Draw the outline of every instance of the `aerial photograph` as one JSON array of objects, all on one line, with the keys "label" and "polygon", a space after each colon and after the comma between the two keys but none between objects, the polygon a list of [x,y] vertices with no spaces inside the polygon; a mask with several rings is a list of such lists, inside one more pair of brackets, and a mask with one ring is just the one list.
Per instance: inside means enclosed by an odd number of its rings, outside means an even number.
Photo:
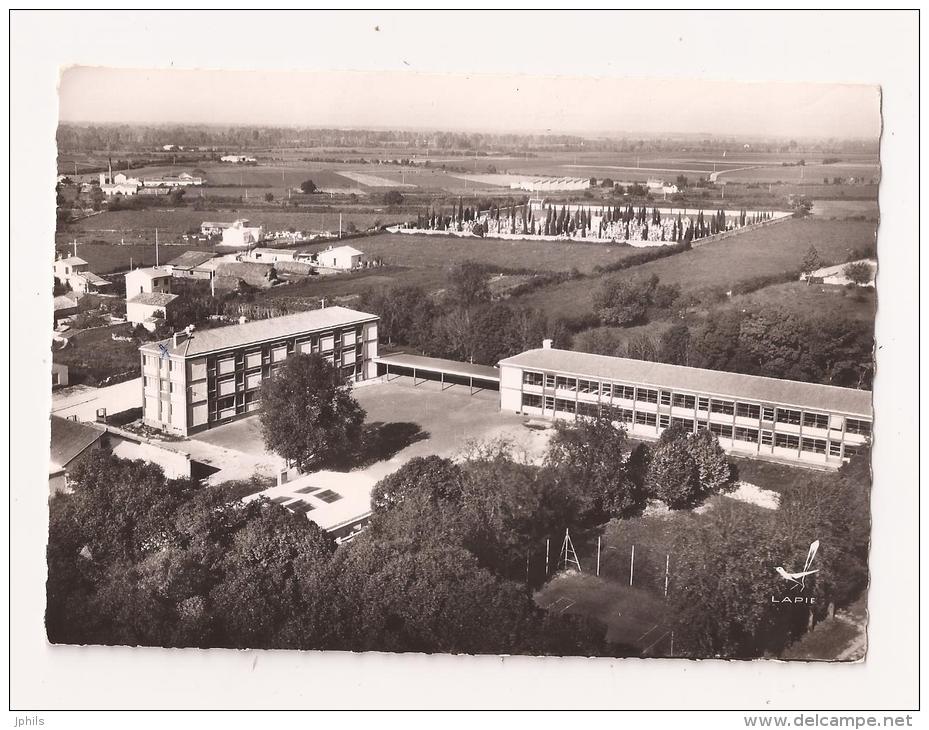
[{"label": "aerial photograph", "polygon": [[[881,95],[878,87],[655,81],[657,93],[682,100],[673,129],[648,133],[648,108],[627,120],[617,110],[641,93],[641,81],[596,81],[605,103],[554,127],[542,108],[565,99],[561,80],[541,79],[514,92],[490,82],[486,107],[462,123],[415,108],[371,114],[376,98],[436,87],[466,97],[474,92],[474,78],[383,74],[151,71],[74,67],[62,73],[56,191],[57,229],[49,291],[54,300],[46,631],[51,644],[850,662],[866,657],[876,256]],[[297,103],[280,110],[273,99],[285,85],[310,99],[336,86],[357,99],[324,125]],[[190,102],[209,85],[250,95],[261,115],[250,118]],[[508,92],[511,104],[540,107],[539,124],[494,120]],[[751,113],[714,116],[736,99]]]}]

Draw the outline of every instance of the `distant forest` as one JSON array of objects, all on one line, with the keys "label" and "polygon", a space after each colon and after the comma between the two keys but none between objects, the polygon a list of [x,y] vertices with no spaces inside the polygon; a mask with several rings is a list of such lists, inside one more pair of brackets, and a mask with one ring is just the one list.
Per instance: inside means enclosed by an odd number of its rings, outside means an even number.
[{"label": "distant forest", "polygon": [[379,147],[414,148],[484,154],[570,151],[575,152],[682,152],[711,154],[748,143],[751,152],[784,153],[838,153],[877,154],[879,140],[841,140],[837,139],[799,140],[724,137],[676,136],[646,138],[637,136],[591,137],[560,135],[393,130],[325,129],[260,126],[87,124],[62,123],[56,132],[59,152],[87,152],[97,150],[154,150],[166,145],[258,151],[264,149],[331,147],[349,149]]}]

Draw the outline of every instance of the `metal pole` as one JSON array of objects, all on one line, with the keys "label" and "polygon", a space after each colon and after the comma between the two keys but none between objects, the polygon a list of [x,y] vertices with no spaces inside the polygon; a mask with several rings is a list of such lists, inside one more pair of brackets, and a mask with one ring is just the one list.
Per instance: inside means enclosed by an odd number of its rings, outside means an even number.
[{"label": "metal pole", "polygon": [[631,586],[633,585],[634,569],[635,545],[633,545],[631,551],[630,568],[630,572],[629,585]]},{"label": "metal pole", "polygon": [[549,559],[550,539],[546,538],[546,558],[545,569],[546,577],[549,573]]},{"label": "metal pole", "polygon": [[600,576],[600,565],[601,547],[601,543],[602,537],[598,537],[597,560],[596,576]]},{"label": "metal pole", "polygon": [[666,554],[666,569],[664,585],[664,595],[666,598],[668,594],[669,574],[669,554]]},{"label": "metal pole", "polygon": [[159,264],[159,247],[158,234],[158,230],[156,227],[155,232],[155,244],[156,252],[155,250],[156,258],[156,263],[155,261],[156,268]]}]

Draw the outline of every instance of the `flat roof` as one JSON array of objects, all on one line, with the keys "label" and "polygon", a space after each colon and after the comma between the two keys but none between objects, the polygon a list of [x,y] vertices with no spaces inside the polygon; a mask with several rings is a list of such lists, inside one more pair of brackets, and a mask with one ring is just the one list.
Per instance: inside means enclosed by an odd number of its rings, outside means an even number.
[{"label": "flat roof", "polygon": [[871,391],[862,390],[736,373],[599,355],[551,348],[530,350],[500,361],[500,366],[512,366],[551,371],[568,375],[639,384],[662,388],[724,396],[737,400],[746,400],[862,416],[872,418]]},{"label": "flat roof", "polygon": [[499,370],[495,367],[457,361],[415,355],[403,353],[396,353],[375,358],[375,362],[387,365],[395,365],[399,367],[414,368],[429,372],[439,372],[452,375],[471,377],[499,382],[500,378]]},{"label": "flat roof", "polygon": [[343,473],[321,471],[299,477],[291,481],[270,488],[258,494],[246,496],[242,501],[247,503],[261,496],[303,514],[327,532],[364,519],[371,514],[371,492],[378,481],[369,475],[356,472]]},{"label": "flat roof", "polygon": [[146,343],[139,350],[160,354],[165,351],[170,355],[188,357],[276,340],[308,332],[355,324],[378,319],[376,315],[337,306],[239,324],[194,331],[191,335],[179,340],[177,346],[173,346],[173,338],[158,342]]}]

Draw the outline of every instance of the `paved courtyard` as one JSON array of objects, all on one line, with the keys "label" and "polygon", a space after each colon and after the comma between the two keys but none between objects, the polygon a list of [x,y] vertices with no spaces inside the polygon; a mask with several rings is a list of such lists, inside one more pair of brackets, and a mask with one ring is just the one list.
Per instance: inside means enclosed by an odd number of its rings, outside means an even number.
[{"label": "paved courtyard", "polygon": [[[434,454],[451,458],[463,455],[470,441],[485,441],[502,437],[511,440],[517,450],[527,458],[537,460],[544,452],[550,432],[525,428],[526,418],[516,414],[499,412],[497,392],[484,391],[469,395],[467,387],[454,386],[441,392],[439,383],[427,383],[414,387],[410,378],[399,378],[389,383],[377,382],[355,389],[354,395],[367,414],[366,426],[383,437],[385,455],[381,459],[346,472],[321,471],[269,489],[261,494],[306,514],[326,528],[368,513],[372,487],[382,478],[398,469],[411,458]],[[278,457],[265,451],[257,416],[206,431],[183,443],[194,459],[205,459],[222,470],[210,477],[210,483],[249,478],[251,466],[264,473],[271,473],[281,462]],[[315,497],[321,488],[336,494],[330,503]]]}]

